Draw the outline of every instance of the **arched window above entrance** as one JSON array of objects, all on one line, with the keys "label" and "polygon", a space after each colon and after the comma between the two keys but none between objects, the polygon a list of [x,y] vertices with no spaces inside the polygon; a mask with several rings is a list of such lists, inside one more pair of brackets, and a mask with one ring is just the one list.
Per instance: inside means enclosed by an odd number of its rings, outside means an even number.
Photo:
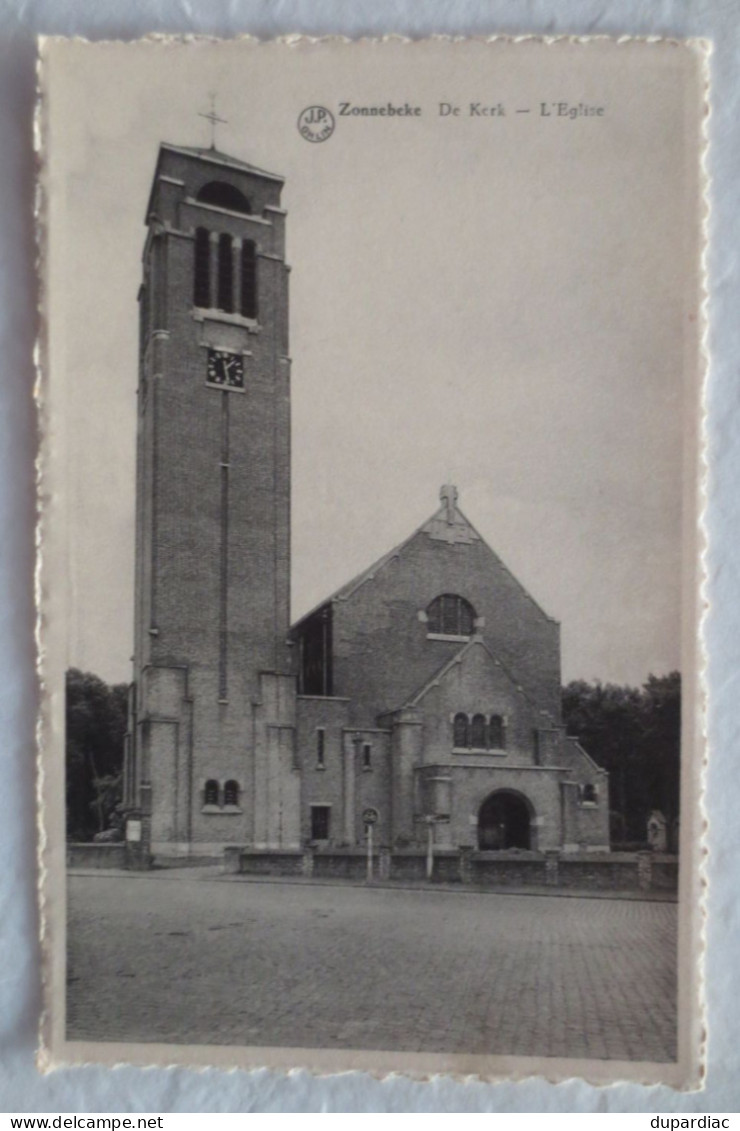
[{"label": "arched window above entrance", "polygon": [[468,716],[463,713],[459,713],[454,716],[453,731],[453,744],[455,748],[462,749],[469,747]]},{"label": "arched window above entrance", "polygon": [[464,598],[455,594],[442,594],[434,599],[426,609],[428,634],[434,636],[447,636],[468,638],[473,633],[476,614],[472,605]]},{"label": "arched window above entrance", "polygon": [[488,745],[490,749],[504,749],[505,745],[504,720],[501,715],[491,715],[489,722],[489,726]]},{"label": "arched window above entrance", "polygon": [[219,803],[219,784],[217,780],[211,779],[205,782],[204,793],[204,805],[217,806]]},{"label": "arched window above entrance", "polygon": [[477,714],[472,717],[470,743],[472,748],[480,750],[486,749],[486,718],[481,714]]}]

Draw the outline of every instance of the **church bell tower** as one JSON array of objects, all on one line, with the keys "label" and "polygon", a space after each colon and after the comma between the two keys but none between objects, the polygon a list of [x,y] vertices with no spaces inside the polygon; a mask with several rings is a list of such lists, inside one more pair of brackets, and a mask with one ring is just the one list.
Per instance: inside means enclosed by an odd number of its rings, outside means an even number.
[{"label": "church bell tower", "polygon": [[125,777],[125,806],[140,813],[145,837],[154,853],[204,853],[226,842],[287,847],[298,843],[298,776],[295,767],[295,692],[288,650],[290,446],[288,327],[288,267],[285,261],[285,215],[280,202],[283,179],[215,150],[161,144],[149,201],[139,304],[134,675]]}]

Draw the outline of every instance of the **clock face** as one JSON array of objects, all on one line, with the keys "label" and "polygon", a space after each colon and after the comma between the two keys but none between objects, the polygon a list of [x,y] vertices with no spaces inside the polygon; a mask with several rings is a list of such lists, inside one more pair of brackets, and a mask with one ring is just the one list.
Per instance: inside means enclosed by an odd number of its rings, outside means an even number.
[{"label": "clock face", "polygon": [[242,355],[220,350],[209,349],[208,353],[207,370],[207,383],[213,385],[228,389],[244,389],[244,372]]}]

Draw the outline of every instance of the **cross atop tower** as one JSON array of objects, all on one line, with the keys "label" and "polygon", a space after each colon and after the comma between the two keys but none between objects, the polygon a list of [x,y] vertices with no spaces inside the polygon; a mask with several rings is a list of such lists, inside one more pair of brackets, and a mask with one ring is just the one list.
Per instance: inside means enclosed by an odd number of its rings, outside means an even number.
[{"label": "cross atop tower", "polygon": [[456,486],[449,484],[445,484],[440,491],[440,499],[446,506],[446,520],[448,524],[452,524],[454,520],[455,509],[458,497],[458,492]]},{"label": "cross atop tower", "polygon": [[210,108],[209,112],[199,112],[198,116],[205,118],[210,122],[211,128],[211,133],[210,148],[215,149],[216,124],[227,124],[227,120],[219,117],[215,111],[215,96],[212,92],[210,95]]}]

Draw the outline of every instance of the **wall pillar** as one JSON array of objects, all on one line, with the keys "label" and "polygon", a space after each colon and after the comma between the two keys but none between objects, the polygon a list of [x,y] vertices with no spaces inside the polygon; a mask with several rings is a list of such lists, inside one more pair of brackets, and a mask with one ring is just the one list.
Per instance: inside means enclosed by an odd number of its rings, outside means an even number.
[{"label": "wall pillar", "polygon": [[642,851],[637,854],[637,869],[638,887],[642,890],[650,890],[652,886],[653,858],[651,851]]},{"label": "wall pillar", "polygon": [[254,756],[255,772],[254,795],[254,843],[256,847],[273,848],[300,848],[300,775],[296,764],[295,747],[295,677],[263,671],[260,676],[260,701],[254,705]]},{"label": "wall pillar", "polygon": [[552,886],[558,886],[559,882],[559,864],[560,854],[559,850],[547,850],[545,853],[545,884]]},{"label": "wall pillar", "polygon": [[392,715],[389,720],[392,728],[391,742],[391,837],[393,846],[405,842],[409,844],[414,843],[416,831],[414,823],[415,809],[414,782],[414,769],[422,763],[423,729],[419,712],[412,708],[406,708]]},{"label": "wall pillar", "polygon": [[474,849],[470,846],[461,846],[459,850],[458,864],[459,866],[459,876],[461,884],[471,884],[473,880],[472,869],[472,856]]},{"label": "wall pillar", "polygon": [[359,754],[359,747],[362,741],[362,736],[350,731],[344,731],[343,787],[343,840],[348,845],[356,844],[355,831],[355,781],[356,765]]}]

